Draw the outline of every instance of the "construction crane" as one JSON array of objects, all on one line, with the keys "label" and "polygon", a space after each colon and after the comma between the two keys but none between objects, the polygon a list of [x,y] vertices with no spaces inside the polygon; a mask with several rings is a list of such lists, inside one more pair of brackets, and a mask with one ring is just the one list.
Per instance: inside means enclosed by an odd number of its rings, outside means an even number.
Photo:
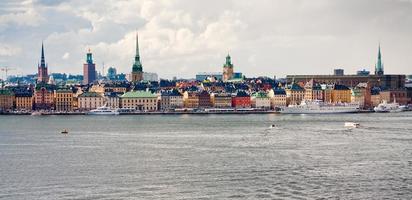
[{"label": "construction crane", "polygon": [[6,78],[5,76],[6,80],[8,76],[8,72],[12,70],[16,70],[14,68],[10,68],[6,66],[1,68],[0,69],[0,70],[5,72],[5,73]]}]

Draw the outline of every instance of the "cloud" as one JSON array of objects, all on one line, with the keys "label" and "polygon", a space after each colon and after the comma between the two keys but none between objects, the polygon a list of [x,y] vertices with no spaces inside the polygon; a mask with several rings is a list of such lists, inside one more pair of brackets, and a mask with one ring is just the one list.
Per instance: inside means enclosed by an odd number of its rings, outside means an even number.
[{"label": "cloud", "polygon": [[210,0],[206,2],[187,0],[131,0],[127,1],[111,0],[104,1],[90,0],[86,3],[81,0],[54,1],[48,0],[29,0],[21,1],[5,0],[0,3],[0,64],[21,66],[25,73],[34,73],[39,59],[41,40],[45,43],[47,60],[51,72],[81,73],[87,49],[91,47],[98,70],[104,61],[106,66],[115,66],[120,72],[129,73],[133,62],[136,30],[139,30],[140,53],[145,71],[156,72],[162,77],[193,77],[199,71],[220,71],[226,55],[229,51],[236,66],[235,70],[244,72],[247,76],[272,75],[282,76],[288,74],[313,74],[318,73],[329,74],[334,67],[345,68],[348,74],[360,68],[372,69],[376,59],[377,44],[381,40],[383,48],[383,57],[388,73],[410,73],[408,62],[409,54],[412,50],[412,27],[411,0],[377,1],[338,0],[334,1],[320,0],[312,1],[290,0],[291,1],[271,0],[250,1],[246,0]]}]

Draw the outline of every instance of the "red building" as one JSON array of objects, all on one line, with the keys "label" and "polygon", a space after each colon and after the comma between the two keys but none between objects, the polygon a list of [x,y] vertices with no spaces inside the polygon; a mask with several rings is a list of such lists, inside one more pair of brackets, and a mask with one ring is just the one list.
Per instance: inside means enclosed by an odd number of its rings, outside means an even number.
[{"label": "red building", "polygon": [[208,107],[212,107],[212,103],[211,101],[210,94],[206,91],[202,91],[202,92],[198,94],[199,103],[199,107],[203,108]]},{"label": "red building", "polygon": [[53,88],[51,88],[51,85],[43,84],[39,84],[38,86],[37,84],[34,94],[34,101],[35,105],[34,106],[36,110],[49,110],[53,108],[54,106],[53,92]]},{"label": "red building", "polygon": [[239,108],[250,108],[251,106],[251,100],[250,95],[243,91],[239,91],[235,97],[232,97],[232,107]]}]

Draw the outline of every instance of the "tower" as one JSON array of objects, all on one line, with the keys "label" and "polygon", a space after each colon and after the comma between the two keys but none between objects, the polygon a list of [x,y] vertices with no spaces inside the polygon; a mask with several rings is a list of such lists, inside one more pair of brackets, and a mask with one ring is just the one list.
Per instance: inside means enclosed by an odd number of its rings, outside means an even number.
[{"label": "tower", "polygon": [[229,54],[228,54],[226,58],[226,61],[224,65],[223,66],[223,81],[227,81],[233,78],[233,72],[234,74],[233,65],[231,62],[231,58]]},{"label": "tower", "polygon": [[375,75],[384,75],[384,68],[381,56],[381,49],[379,44],[378,54],[378,58],[377,62],[375,66]]},{"label": "tower", "polygon": [[138,33],[136,33],[136,51],[134,63],[132,67],[131,80],[133,82],[138,82],[143,80],[143,72],[142,65],[140,59],[139,48],[138,37]]},{"label": "tower", "polygon": [[44,50],[44,46],[42,42],[41,56],[41,60],[39,65],[38,66],[38,77],[37,82],[40,83],[47,83],[49,81],[48,72],[48,67],[45,61]]},{"label": "tower", "polygon": [[95,65],[93,62],[92,54],[89,48],[87,55],[86,56],[86,62],[83,66],[83,84],[89,84],[95,81],[96,79],[96,74]]}]

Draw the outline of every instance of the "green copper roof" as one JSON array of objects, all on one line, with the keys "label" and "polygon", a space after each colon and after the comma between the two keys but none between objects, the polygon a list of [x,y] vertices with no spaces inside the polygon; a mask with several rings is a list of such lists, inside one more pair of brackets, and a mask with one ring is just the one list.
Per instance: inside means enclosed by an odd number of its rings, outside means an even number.
[{"label": "green copper roof", "polygon": [[378,59],[376,64],[375,67],[375,74],[378,75],[383,75],[384,71],[384,69],[382,68],[384,68],[382,60],[381,51],[380,44],[379,46],[378,55]]},{"label": "green copper roof", "polygon": [[267,98],[268,97],[267,93],[261,91],[259,92],[258,92],[252,95],[255,97],[258,98]]},{"label": "green copper roof", "polygon": [[121,98],[156,98],[158,97],[154,94],[150,92],[142,91],[131,91],[133,92],[128,92],[122,95]]},{"label": "green copper roof", "polygon": [[138,34],[136,32],[136,52],[135,59],[134,63],[132,67],[132,72],[141,72],[143,71],[142,66],[140,59],[139,48],[138,38]]},{"label": "green copper roof", "polygon": [[226,63],[225,61],[224,67],[226,67],[233,68],[233,64],[231,62],[231,58],[229,54],[228,54],[226,58]]}]

